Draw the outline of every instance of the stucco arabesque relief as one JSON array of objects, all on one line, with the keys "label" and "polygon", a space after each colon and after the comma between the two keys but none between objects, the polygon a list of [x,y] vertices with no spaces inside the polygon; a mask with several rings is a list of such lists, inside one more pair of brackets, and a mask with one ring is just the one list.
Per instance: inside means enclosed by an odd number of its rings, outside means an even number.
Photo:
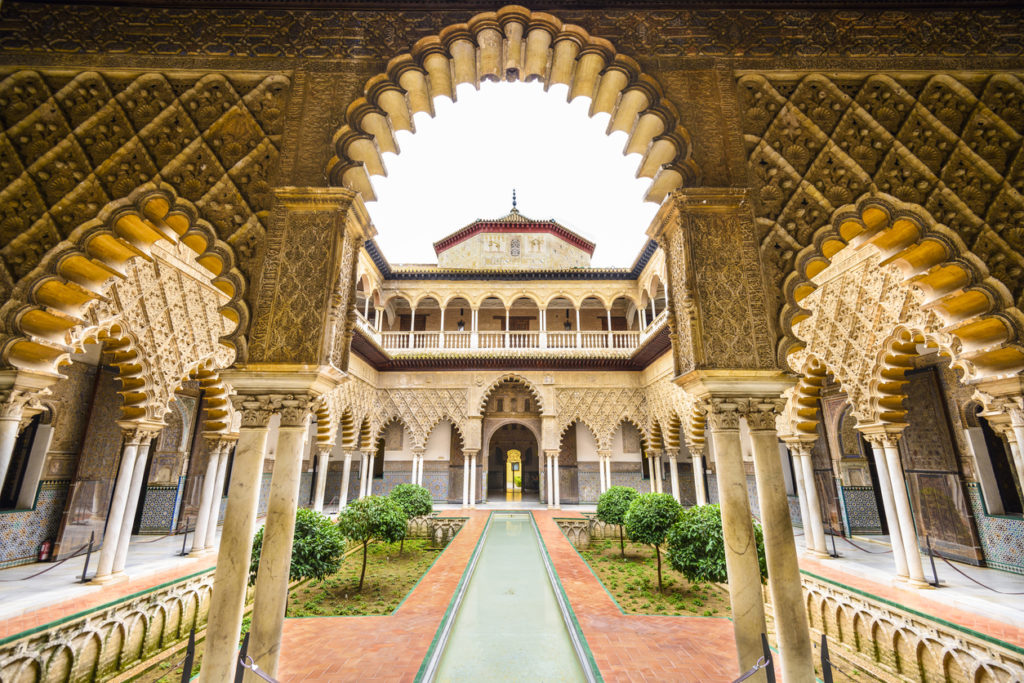
[{"label": "stucco arabesque relief", "polygon": [[754,184],[758,235],[776,311],[783,309],[783,283],[794,268],[796,254],[809,246],[838,210],[873,192],[888,194],[905,203],[923,207],[937,222],[949,227],[985,265],[991,275],[1006,285],[1018,307],[1024,302],[1024,186],[1024,83],[1014,74],[890,76],[882,73],[829,77],[813,73],[796,79],[752,73],[739,77],[740,104],[751,178]]}]

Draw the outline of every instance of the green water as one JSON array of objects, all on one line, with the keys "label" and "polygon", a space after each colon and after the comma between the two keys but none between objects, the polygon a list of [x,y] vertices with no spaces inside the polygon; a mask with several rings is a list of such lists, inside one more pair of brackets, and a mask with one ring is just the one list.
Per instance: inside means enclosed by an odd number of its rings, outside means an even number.
[{"label": "green water", "polygon": [[482,550],[441,659],[436,681],[586,681],[585,677],[575,652],[542,558],[542,551],[530,517],[525,514],[495,514],[491,518]]}]

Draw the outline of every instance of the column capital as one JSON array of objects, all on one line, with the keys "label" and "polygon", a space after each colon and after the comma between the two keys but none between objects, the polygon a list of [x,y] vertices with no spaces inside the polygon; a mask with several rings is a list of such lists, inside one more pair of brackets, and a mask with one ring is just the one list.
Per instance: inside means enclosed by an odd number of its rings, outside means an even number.
[{"label": "column capital", "polygon": [[147,446],[161,431],[164,425],[158,423],[119,421],[118,424],[122,431],[126,443],[141,446]]},{"label": "column capital", "polygon": [[241,415],[241,427],[248,428],[263,428],[267,427],[273,414],[280,408],[279,395],[269,394],[235,394],[230,397],[233,407]]},{"label": "column capital", "polygon": [[731,398],[711,398],[703,401],[701,407],[705,413],[708,426],[714,431],[738,431],[741,414],[736,400]]},{"label": "column capital", "polygon": [[544,452],[545,456],[551,458],[558,459],[560,454],[560,450],[554,449],[545,449]]},{"label": "column capital", "polygon": [[813,445],[817,438],[816,436],[812,438],[790,437],[782,440],[793,455],[810,457],[812,455]]},{"label": "column capital", "polygon": [[281,428],[305,428],[308,424],[307,420],[312,413],[316,398],[313,394],[305,393],[297,393],[283,396],[279,398],[280,405],[281,423]]},{"label": "column capital", "polygon": [[606,458],[610,459],[612,456],[612,451],[608,449],[598,449],[597,454],[599,458]]},{"label": "column capital", "polygon": [[863,436],[873,447],[888,448],[895,448],[903,430],[907,425],[901,423],[866,425],[865,427],[858,426],[857,429]]},{"label": "column capital", "polygon": [[335,445],[334,443],[317,442],[316,446],[317,454],[320,456],[325,455],[329,456],[333,449]]},{"label": "column capital", "polygon": [[776,419],[783,411],[786,401],[782,398],[770,398],[752,397],[737,400],[738,409],[745,419],[751,431],[776,431]]}]

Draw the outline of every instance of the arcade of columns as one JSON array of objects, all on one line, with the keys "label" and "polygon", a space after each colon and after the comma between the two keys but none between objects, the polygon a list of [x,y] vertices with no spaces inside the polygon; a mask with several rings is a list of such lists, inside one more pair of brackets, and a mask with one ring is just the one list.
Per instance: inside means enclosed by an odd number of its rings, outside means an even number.
[{"label": "arcade of columns", "polygon": [[[345,493],[353,457],[361,459],[359,495],[369,492],[370,439],[398,408],[372,409],[380,397],[350,355],[361,244],[374,235],[361,201],[374,199],[370,176],[384,173],[380,152],[396,151],[394,130],[411,130],[412,114],[431,111],[434,96],[453,96],[455,85],[491,78],[536,78],[592,99],[592,111],[610,114],[609,130],[628,133],[627,151],[642,154],[638,174],[653,180],[646,198],[663,206],[648,232],[664,253],[672,350],[670,371],[640,381],[645,415],[609,415],[612,425],[627,417],[640,426],[651,458],[671,460],[670,492],[679,497],[676,462],[684,445],[701,475],[712,456],[722,509],[733,616],[741,671],[758,660],[765,620],[741,444],[741,421],[750,435],[784,681],[813,681],[811,648],[777,443],[780,437],[795,458],[797,488],[811,552],[824,553],[824,536],[810,460],[822,383],[831,375],[847,393],[858,428],[871,444],[899,577],[923,585],[920,553],[897,444],[906,427],[905,374],[919,354],[934,347],[975,391],[988,419],[1007,437],[1018,478],[1024,470],[1024,401],[1019,233],[1024,87],[1011,73],[989,72],[959,77],[939,73],[911,81],[855,69],[847,78],[748,72],[734,78],[738,94],[711,105],[716,135],[683,111],[683,99],[606,41],[549,15],[510,6],[421,38],[368,84],[333,137],[334,158],[322,160],[308,137],[282,135],[288,78],[270,77],[233,103],[198,81],[181,98],[197,141],[233,131],[215,151],[172,144],[152,153],[164,169],[139,182],[87,173],[65,179],[61,165],[52,166],[43,198],[26,190],[12,206],[30,219],[5,253],[0,428],[0,475],[6,470],[20,427],[39,407],[69,354],[97,342],[119,372],[124,438],[97,581],[123,570],[149,442],[160,430],[176,387],[195,377],[210,396],[203,428],[209,447],[193,552],[212,548],[229,449],[235,449],[213,592],[202,681],[228,680],[242,619],[249,558],[271,416],[280,415],[264,545],[257,578],[250,655],[272,675],[277,665],[303,444],[311,419],[318,425],[316,451],[322,467],[339,438],[345,446]],[[464,504],[476,504],[479,444],[477,386],[456,391],[416,390],[428,399],[403,404],[435,414],[412,430],[422,436],[443,416],[459,427],[465,456]],[[123,146],[159,148],[140,102],[158,110],[177,98],[159,73],[138,78],[112,103],[131,132]],[[50,88],[36,72],[18,71],[3,83],[7,136],[33,155],[17,122],[41,107],[38,93]],[[548,501],[558,507],[559,397],[555,388],[542,395]],[[87,142],[88,110],[53,128],[96,157],[107,152]],[[235,224],[208,192],[229,176],[238,188]],[[103,78],[85,72],[54,97],[70,111],[87,79]],[[302,75],[300,86],[315,109],[336,91],[315,92],[321,76]],[[78,183],[88,192],[93,214],[74,213],[65,198]],[[184,169],[201,157],[226,172],[210,181]],[[609,446],[599,439],[601,489],[611,483]],[[27,185],[36,160],[27,160],[6,191]],[[269,178],[281,147],[284,157],[272,202]],[[698,503],[708,500],[702,477],[695,477]],[[422,482],[423,458],[417,453],[412,478]],[[325,166],[332,188],[313,187]],[[723,170],[708,160],[716,153],[731,159]],[[665,489],[655,461],[651,487]]]}]

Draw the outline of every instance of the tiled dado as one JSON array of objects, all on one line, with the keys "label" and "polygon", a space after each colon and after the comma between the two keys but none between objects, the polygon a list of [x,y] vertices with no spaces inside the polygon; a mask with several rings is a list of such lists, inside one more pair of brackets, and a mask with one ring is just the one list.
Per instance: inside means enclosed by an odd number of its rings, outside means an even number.
[{"label": "tiled dado", "polygon": [[995,568],[1024,575],[1024,519],[1018,516],[989,515],[984,500],[984,496],[979,484],[975,482],[969,482],[966,486],[969,501],[976,521],[986,565]]},{"label": "tiled dado", "polygon": [[869,486],[841,486],[839,489],[842,499],[848,526],[851,532],[857,534],[878,534],[882,533],[880,518],[878,512],[874,488]]},{"label": "tiled dado", "polygon": [[66,480],[44,480],[38,485],[34,507],[30,509],[5,511],[0,512],[0,568],[36,562],[39,545],[46,539],[55,540],[58,532],[61,517],[66,503],[70,482]]},{"label": "tiled dado", "polygon": [[139,528],[139,534],[165,534],[173,531],[177,520],[177,513],[185,478],[180,476],[178,485],[148,485],[144,494],[142,515]]}]

